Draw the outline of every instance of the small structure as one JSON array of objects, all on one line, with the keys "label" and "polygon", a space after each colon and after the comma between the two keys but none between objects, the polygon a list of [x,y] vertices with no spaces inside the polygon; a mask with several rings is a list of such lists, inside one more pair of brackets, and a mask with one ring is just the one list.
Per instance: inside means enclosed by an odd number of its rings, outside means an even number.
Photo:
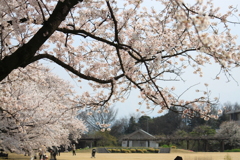
[{"label": "small structure", "polygon": [[159,154],[160,153],[170,153],[171,149],[172,148],[160,148]]},{"label": "small structure", "polygon": [[231,118],[228,120],[235,121],[240,125],[240,110],[233,110],[235,111],[230,111],[225,114],[231,115],[229,117]]},{"label": "small structure", "polygon": [[[78,143],[74,145],[76,145],[76,148],[84,148],[89,147],[87,148],[92,148],[97,146],[97,142],[103,139],[101,138],[103,137],[98,137],[92,136],[94,137],[86,135],[82,135],[80,139],[78,139]],[[72,141],[72,143],[75,143],[75,141]]]},{"label": "small structure", "polygon": [[150,147],[157,148],[159,147],[158,144],[155,139],[156,139],[156,137],[141,129],[138,130],[130,134],[125,136],[124,138],[123,136],[122,143],[122,147]]}]

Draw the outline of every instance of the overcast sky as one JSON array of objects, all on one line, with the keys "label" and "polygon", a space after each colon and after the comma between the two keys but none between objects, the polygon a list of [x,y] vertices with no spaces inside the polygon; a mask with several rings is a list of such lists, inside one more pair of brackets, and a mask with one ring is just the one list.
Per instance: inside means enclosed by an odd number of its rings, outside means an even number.
[{"label": "overcast sky", "polygon": [[[203,78],[198,77],[200,76],[195,75],[191,72],[184,74],[184,79],[187,80],[183,83],[178,83],[168,82],[171,87],[176,84],[177,90],[179,93],[184,91],[191,86],[200,83],[196,87],[192,89],[183,96],[189,99],[192,97],[193,93],[196,94],[195,89],[197,88],[204,87],[204,83],[209,83],[209,88],[212,92],[212,97],[219,97],[221,104],[228,102],[234,103],[236,102],[240,103],[240,68],[233,70],[232,74],[236,81],[231,79],[230,83],[223,75],[221,80],[213,80],[218,72],[217,66],[211,65],[205,66],[204,70],[204,74]],[[128,116],[133,113],[135,113],[136,109],[139,108],[138,103],[139,99],[137,98],[138,92],[132,92],[132,93],[128,100],[124,103],[120,103],[120,102],[116,104],[116,108],[118,108],[118,117]],[[76,90],[80,93],[81,91],[78,87],[76,82],[70,78],[66,71],[57,66],[58,65],[50,64],[51,68],[52,68],[54,73],[65,79],[69,80],[72,84],[76,86]],[[240,7],[240,0],[214,0],[215,5],[220,7],[222,12],[226,11],[228,7],[226,7],[232,4],[238,8]],[[239,26],[234,26],[233,30],[234,34],[239,34]],[[151,0],[147,0],[147,6],[151,6],[154,5]],[[151,113],[153,114],[149,114],[149,116],[157,116],[156,112]],[[188,0],[191,2],[194,0]],[[47,62],[42,62],[45,63]]]}]

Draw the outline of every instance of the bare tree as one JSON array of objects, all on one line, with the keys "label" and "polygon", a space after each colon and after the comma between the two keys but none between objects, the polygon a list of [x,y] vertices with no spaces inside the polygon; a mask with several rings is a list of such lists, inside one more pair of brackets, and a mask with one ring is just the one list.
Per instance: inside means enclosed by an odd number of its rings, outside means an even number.
[{"label": "bare tree", "polygon": [[129,124],[129,118],[125,117],[122,118],[118,119],[117,119],[111,127],[111,129],[110,134],[116,137],[121,137],[124,133],[125,135],[125,132]]},{"label": "bare tree", "polygon": [[227,112],[231,111],[235,111],[240,110],[240,106],[237,102],[233,104],[231,102],[227,102],[225,103],[224,104],[224,110]]},{"label": "bare tree", "polygon": [[84,120],[89,129],[90,132],[101,131],[105,131],[106,127],[110,132],[110,128],[112,124],[114,124],[115,121],[117,116],[118,110],[113,107],[111,107],[107,109],[103,108],[104,109],[99,108],[98,110],[92,110],[88,109],[79,113],[77,117],[80,119]]}]

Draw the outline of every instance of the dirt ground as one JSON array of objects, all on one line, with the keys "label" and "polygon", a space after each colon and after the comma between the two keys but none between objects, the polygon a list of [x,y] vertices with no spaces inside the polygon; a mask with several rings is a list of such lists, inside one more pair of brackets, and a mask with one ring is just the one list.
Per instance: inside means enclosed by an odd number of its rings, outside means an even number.
[{"label": "dirt ground", "polygon": [[[71,152],[67,152],[69,153],[63,153],[62,152],[60,156],[57,156],[57,160],[94,160],[92,159],[101,160],[174,160],[176,156],[180,156],[183,157],[183,160],[240,160],[240,153],[236,153],[230,152],[232,153],[222,152],[184,152],[164,153],[136,153],[96,153],[96,158],[91,158],[91,153],[77,153],[74,157]],[[25,160],[30,160],[30,157],[21,155],[11,154],[10,153],[9,158],[10,160],[14,160],[18,159]],[[231,158],[232,159],[225,159],[225,158],[228,154]]]}]

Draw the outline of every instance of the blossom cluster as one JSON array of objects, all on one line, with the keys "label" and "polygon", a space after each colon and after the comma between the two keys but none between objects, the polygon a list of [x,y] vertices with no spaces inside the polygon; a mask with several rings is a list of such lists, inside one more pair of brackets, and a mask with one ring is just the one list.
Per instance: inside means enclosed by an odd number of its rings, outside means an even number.
[{"label": "blossom cluster", "polygon": [[38,148],[43,145],[48,146],[59,146],[63,144],[68,145],[70,141],[68,138],[71,133],[74,140],[81,137],[81,134],[86,131],[86,128],[83,121],[78,120],[76,117],[76,109],[72,109],[76,103],[74,100],[74,93],[71,86],[66,82],[60,79],[46,68],[37,63],[29,66],[24,69],[15,70],[15,71],[11,73],[7,79],[1,82],[0,89],[0,97],[2,97],[0,101],[1,110],[0,115],[1,120],[0,125],[1,134],[0,132],[1,145],[4,149],[16,152],[31,151]]}]

